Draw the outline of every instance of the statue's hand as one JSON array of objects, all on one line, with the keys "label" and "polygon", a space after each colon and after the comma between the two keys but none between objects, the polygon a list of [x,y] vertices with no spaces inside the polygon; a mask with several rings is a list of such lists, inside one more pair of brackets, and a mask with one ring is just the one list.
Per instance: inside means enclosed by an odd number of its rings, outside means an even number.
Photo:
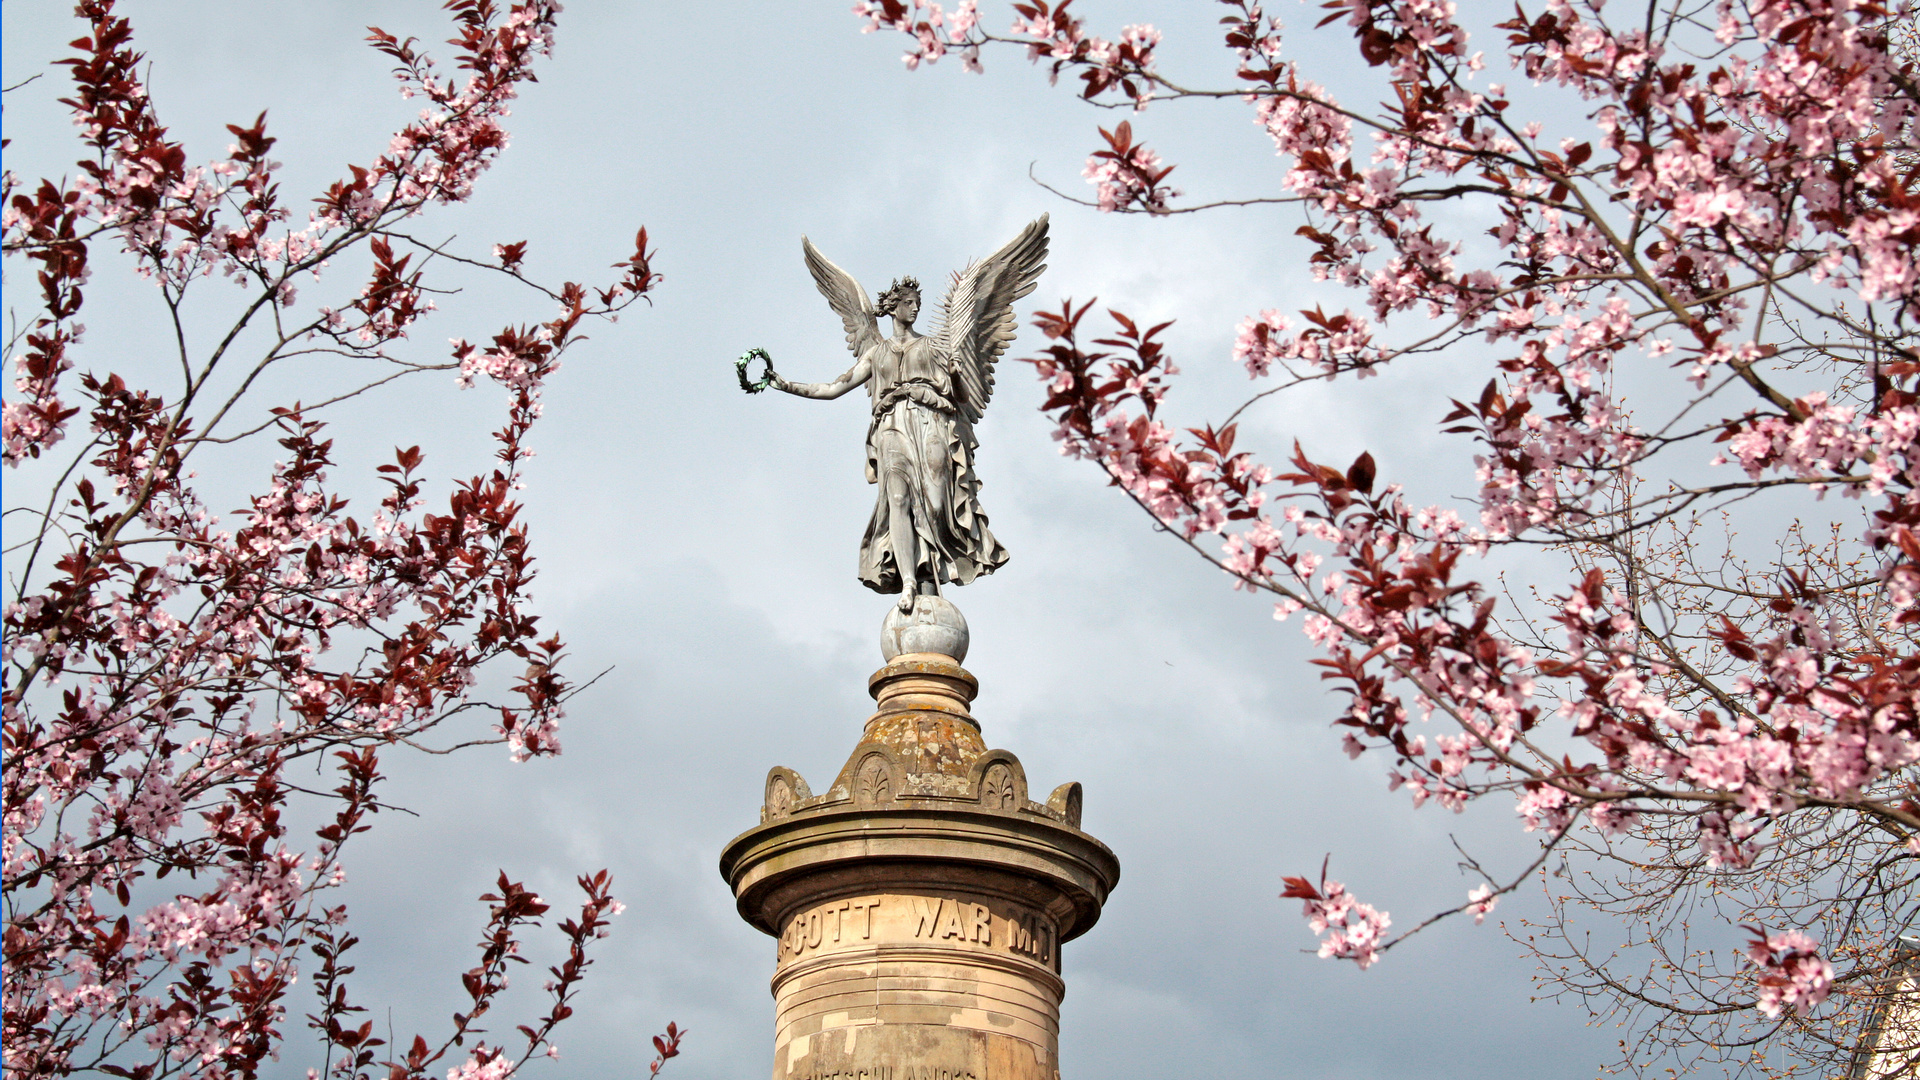
[{"label": "statue's hand", "polygon": [[768,385],[777,390],[790,393],[793,385],[769,367],[765,376],[768,381]]}]

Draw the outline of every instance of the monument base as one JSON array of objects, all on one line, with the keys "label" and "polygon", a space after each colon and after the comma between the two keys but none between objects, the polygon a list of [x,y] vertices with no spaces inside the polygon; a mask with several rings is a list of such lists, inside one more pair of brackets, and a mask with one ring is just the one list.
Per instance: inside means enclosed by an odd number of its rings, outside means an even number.
[{"label": "monument base", "polygon": [[830,791],[815,797],[798,775],[782,767],[769,772],[761,825],[730,842],[720,861],[744,919],[777,938],[775,1080],[1058,1080],[1058,1015],[1064,993],[1059,947],[1093,925],[1120,872],[1112,851],[1080,829],[1080,786],[1064,783],[1045,804],[1028,799],[1024,770],[1011,752],[987,749],[967,708],[977,684],[951,657],[925,653],[899,654],[869,681],[879,707]]}]

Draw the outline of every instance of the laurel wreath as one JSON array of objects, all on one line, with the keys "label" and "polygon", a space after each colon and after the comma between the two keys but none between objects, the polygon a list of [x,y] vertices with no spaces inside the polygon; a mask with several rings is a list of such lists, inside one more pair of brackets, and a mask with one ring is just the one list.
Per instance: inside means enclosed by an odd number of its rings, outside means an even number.
[{"label": "laurel wreath", "polygon": [[[741,356],[735,363],[737,376],[742,390],[749,394],[759,393],[773,384],[773,367],[770,355],[764,348],[754,348]],[[756,358],[765,365],[759,380],[750,380],[748,373],[749,366]]]}]

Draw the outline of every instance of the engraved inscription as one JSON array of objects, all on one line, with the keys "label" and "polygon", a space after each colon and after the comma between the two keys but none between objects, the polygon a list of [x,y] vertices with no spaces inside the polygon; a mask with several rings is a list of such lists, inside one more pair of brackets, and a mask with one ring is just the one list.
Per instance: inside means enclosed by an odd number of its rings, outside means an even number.
[{"label": "engraved inscription", "polygon": [[979,1080],[971,1068],[940,1068],[933,1065],[860,1065],[860,1067],[834,1068],[830,1070],[821,1067],[802,1075],[798,1080]]},{"label": "engraved inscription", "polygon": [[848,906],[854,917],[859,923],[861,930],[860,936],[863,940],[871,938],[873,912],[881,905],[881,899],[877,897],[870,900],[849,901]]},{"label": "engraved inscription", "polygon": [[1033,958],[1045,964],[1051,964],[1054,958],[1054,936],[1048,923],[1041,916],[1000,916],[1001,933],[996,936],[993,928],[995,917],[986,905],[938,897],[913,897],[914,937],[944,942],[957,939],[991,946],[997,940],[1007,949]]},{"label": "engraved inscription", "polygon": [[1015,917],[1006,920],[1008,931],[1008,946],[1012,951],[1030,956],[1046,964],[1051,964],[1053,960],[1053,935],[1047,923],[1039,917],[1024,919]]},{"label": "engraved inscription", "polygon": [[795,916],[788,924],[780,939],[781,956],[796,956],[827,944],[851,940],[869,940],[872,936],[874,911],[881,906],[882,898],[874,897],[829,904]]},{"label": "engraved inscription", "polygon": [[991,910],[982,904],[972,904],[946,898],[912,897],[916,921],[914,936],[943,941],[957,938],[985,945],[992,945]]},{"label": "engraved inscription", "polygon": [[915,937],[922,936],[932,937],[937,930],[938,924],[938,916],[943,907],[945,900],[915,896],[911,899],[916,917]]},{"label": "engraved inscription", "polygon": [[979,1080],[971,1069],[950,1069],[924,1065],[882,1065],[847,1067],[834,1070],[815,1070],[803,1074],[798,1080]]},{"label": "engraved inscription", "polygon": [[831,949],[859,947],[867,943],[916,941],[943,946],[964,945],[1020,955],[1051,968],[1057,963],[1057,938],[1050,922],[1042,914],[1015,909],[996,912],[989,904],[948,896],[873,896],[832,901],[795,914],[788,921],[779,937],[778,952],[781,962]]}]

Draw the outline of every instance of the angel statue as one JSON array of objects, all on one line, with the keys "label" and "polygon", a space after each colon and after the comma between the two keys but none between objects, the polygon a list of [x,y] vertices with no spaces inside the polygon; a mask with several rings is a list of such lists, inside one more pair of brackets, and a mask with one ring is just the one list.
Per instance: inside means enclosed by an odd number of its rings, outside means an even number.
[{"label": "angel statue", "polygon": [[[939,596],[942,583],[965,584],[1004,565],[1009,555],[992,534],[978,501],[974,428],[989,402],[994,384],[994,365],[1016,333],[1013,303],[1033,291],[1047,252],[1047,216],[1041,216],[995,254],[953,275],[934,335],[924,336],[913,330],[922,305],[919,282],[911,276],[898,279],[873,304],[853,277],[821,255],[803,236],[804,257],[818,287],[844,322],[855,365],[830,383],[792,383],[767,368],[767,385],[797,396],[831,400],[864,383],[873,407],[866,442],[867,481],[880,487],[860,552],[859,579],[877,592],[898,594],[901,613],[912,613],[917,596]],[[891,315],[894,334],[883,338],[876,319]]]}]

